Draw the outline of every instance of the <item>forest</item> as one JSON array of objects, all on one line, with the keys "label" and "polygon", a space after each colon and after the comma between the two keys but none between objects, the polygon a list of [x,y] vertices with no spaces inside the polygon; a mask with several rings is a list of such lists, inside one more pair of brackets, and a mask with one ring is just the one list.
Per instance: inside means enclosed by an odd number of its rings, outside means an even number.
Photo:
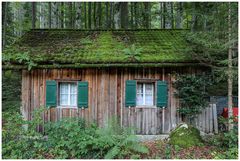
[{"label": "forest", "polygon": [[[73,2],[2,2],[2,62],[3,66],[2,73],[2,158],[7,159],[126,159],[238,159],[238,134],[237,123],[234,119],[232,108],[237,105],[233,100],[233,96],[238,97],[238,2],[232,2],[116,2],[85,2],[81,1]],[[113,119],[109,127],[100,128],[94,123],[89,124],[81,119],[64,119],[58,122],[52,122],[45,125],[48,141],[44,134],[36,131],[40,124],[45,123],[41,118],[41,112],[45,112],[46,108],[40,107],[34,114],[34,120],[23,120],[20,110],[21,104],[21,70],[5,68],[13,57],[8,53],[16,42],[20,41],[23,35],[34,29],[54,30],[91,31],[140,31],[161,30],[185,30],[189,32],[182,37],[189,44],[185,51],[194,59],[212,70],[208,74],[209,78],[183,77],[179,79],[180,85],[192,81],[191,89],[198,89],[193,97],[189,93],[183,93],[190,98],[196,98],[193,102],[199,101],[197,108],[204,102],[197,91],[201,91],[195,84],[208,84],[208,88],[204,90],[209,98],[213,96],[223,96],[228,100],[229,114],[229,119],[225,119],[220,116],[217,121],[225,128],[219,130],[218,134],[207,137],[200,137],[200,133],[193,128],[189,130],[198,137],[191,136],[194,142],[192,146],[180,143],[175,144],[165,140],[138,142],[135,136],[131,134],[131,129],[122,127]],[[27,67],[30,71],[38,65],[31,57],[27,57],[23,55],[15,58],[18,62],[26,60],[32,63]],[[183,101],[190,101],[184,98]],[[174,135],[174,131],[170,136]],[[136,55],[141,57],[141,54]]]}]

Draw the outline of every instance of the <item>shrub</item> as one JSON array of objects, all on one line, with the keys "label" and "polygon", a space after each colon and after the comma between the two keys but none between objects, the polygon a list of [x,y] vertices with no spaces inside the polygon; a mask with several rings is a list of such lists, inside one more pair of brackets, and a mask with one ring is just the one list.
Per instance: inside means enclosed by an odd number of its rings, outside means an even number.
[{"label": "shrub", "polygon": [[211,141],[211,143],[219,148],[220,152],[218,151],[213,152],[214,158],[217,159],[237,159],[238,157],[238,130],[236,126],[235,128],[229,131],[222,133],[219,134],[214,137]]},{"label": "shrub", "polygon": [[191,124],[194,117],[202,111],[208,104],[207,98],[208,96],[207,90],[204,88],[211,84],[211,82],[210,78],[206,75],[177,75],[176,80],[174,83],[174,86],[177,90],[176,94],[179,98],[180,102],[180,107],[178,108],[178,112],[183,115],[189,119]]},{"label": "shrub", "polygon": [[[44,158],[44,155],[47,150],[43,144],[47,142],[43,139],[43,137],[40,133],[36,132],[36,128],[41,122],[39,119],[41,114],[40,110],[38,110],[34,112],[35,119],[31,121],[25,121],[22,117],[18,112],[4,113],[3,114],[4,121],[2,131],[2,155],[4,159],[21,159],[40,158]],[[27,129],[24,127],[28,127]]]},{"label": "shrub", "polygon": [[[83,159],[91,159],[114,158],[134,158],[143,153],[147,153],[149,149],[137,142],[136,136],[130,133],[133,130],[126,128],[121,128],[116,119],[103,128],[98,128],[95,123],[87,124],[83,119],[77,118],[67,118],[54,122],[47,123],[44,125],[45,133],[48,136],[46,140],[42,134],[36,131],[37,127],[43,124],[43,120],[41,118],[41,113],[46,109],[40,108],[34,112],[34,119],[30,121],[25,121],[19,113],[7,113],[3,116],[7,119],[3,127],[3,158],[8,159],[13,159],[49,158],[70,159],[74,158]],[[23,128],[25,124],[29,128]]]}]

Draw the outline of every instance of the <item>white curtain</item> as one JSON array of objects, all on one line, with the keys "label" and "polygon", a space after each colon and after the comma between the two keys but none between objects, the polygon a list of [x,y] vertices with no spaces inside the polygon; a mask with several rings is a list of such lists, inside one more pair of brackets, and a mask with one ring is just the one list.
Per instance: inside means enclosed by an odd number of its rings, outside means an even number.
[{"label": "white curtain", "polygon": [[69,105],[70,106],[76,106],[77,104],[77,87],[76,83],[60,83],[60,105],[63,106]]}]

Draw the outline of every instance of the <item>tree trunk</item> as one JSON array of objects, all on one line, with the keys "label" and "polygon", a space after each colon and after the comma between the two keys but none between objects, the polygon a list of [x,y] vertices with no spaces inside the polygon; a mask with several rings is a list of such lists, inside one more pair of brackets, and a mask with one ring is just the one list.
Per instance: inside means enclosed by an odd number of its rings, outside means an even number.
[{"label": "tree trunk", "polygon": [[163,25],[162,25],[165,30],[165,28],[166,24],[165,26],[166,22],[166,3],[163,2]]},{"label": "tree trunk", "polygon": [[7,14],[8,2],[2,2],[2,9],[3,13],[2,17],[3,27],[3,31],[2,36],[3,34],[3,40],[2,42],[3,50],[6,44],[6,35],[7,21]]},{"label": "tree trunk", "polygon": [[173,30],[174,28],[174,15],[173,10],[174,6],[174,2],[171,2],[171,26]]},{"label": "tree trunk", "polygon": [[48,17],[49,21],[48,24],[49,22],[49,27],[51,30],[51,22],[52,24],[51,17],[52,7],[51,6],[51,2],[48,2],[48,8],[49,6],[48,10],[48,14],[49,18]]},{"label": "tree trunk", "polygon": [[101,24],[102,18],[102,9],[101,2],[98,2],[98,28],[102,28],[102,22]]},{"label": "tree trunk", "polygon": [[76,9],[77,7],[76,12],[76,23],[75,21],[76,25],[75,23],[76,27],[77,28],[82,28],[81,23],[81,3],[80,2],[76,2]]},{"label": "tree trunk", "polygon": [[87,28],[87,2],[84,2],[84,26],[86,30]]},{"label": "tree trunk", "polygon": [[183,28],[182,21],[183,23],[183,9],[182,2],[177,2],[177,6],[176,21],[176,28],[179,29]]},{"label": "tree trunk", "polygon": [[113,2],[110,2],[110,21],[109,19],[110,24],[110,28],[113,28],[113,18],[114,20],[113,15]]},{"label": "tree trunk", "polygon": [[[233,76],[232,69],[233,71],[232,66],[232,44],[230,44],[228,51],[228,118],[232,118],[233,116],[232,105],[233,107],[232,102],[232,90]],[[232,35],[231,31],[232,33],[231,20],[231,2],[229,2],[228,15],[228,39],[230,43]],[[228,130],[234,129],[233,128],[233,124],[231,119],[229,119],[229,121]]]},{"label": "tree trunk", "polygon": [[91,13],[91,9],[92,11],[91,6],[92,2],[88,2],[88,28],[91,29],[92,28],[91,23],[91,15],[92,17]]},{"label": "tree trunk", "polygon": [[134,17],[134,13],[133,2],[130,2],[131,8],[131,29],[135,28],[134,27],[134,22],[133,21]]},{"label": "tree trunk", "polygon": [[63,30],[64,26],[64,2],[61,2],[61,13],[60,16],[61,14],[60,20],[61,18],[61,27]]},{"label": "tree trunk", "polygon": [[191,19],[192,23],[191,30],[193,33],[196,29],[196,22],[197,24],[196,20],[197,22],[196,13],[196,2],[193,2],[192,5],[193,10],[192,15],[192,21]]},{"label": "tree trunk", "polygon": [[94,28],[98,28],[96,27],[97,25],[96,12],[96,3],[97,2],[93,3],[93,18]]},{"label": "tree trunk", "polygon": [[148,2],[144,2],[144,24],[145,22],[144,26],[148,29],[150,28],[150,23],[149,19],[150,15],[149,17],[150,13],[150,3]]},{"label": "tree trunk", "polygon": [[68,25],[67,23],[68,28],[71,28],[72,30],[73,26],[73,9],[72,2],[68,2]]},{"label": "tree trunk", "polygon": [[137,2],[133,2],[134,4],[134,11],[135,23],[134,27],[135,29],[138,28],[138,13],[137,15],[138,7],[138,3]]},{"label": "tree trunk", "polygon": [[34,29],[36,24],[36,2],[32,2],[32,29]]},{"label": "tree trunk", "polygon": [[108,29],[109,27],[109,2],[105,2],[106,10],[106,17],[105,28]]},{"label": "tree trunk", "polygon": [[171,12],[172,6],[171,8],[172,4],[171,3],[173,2],[166,2],[165,9],[164,15],[165,14],[166,14],[165,19],[165,28],[169,29],[172,28],[172,18],[171,14],[172,10]]},{"label": "tree trunk", "polygon": [[121,28],[127,29],[128,27],[128,3],[126,2],[120,2],[120,16]]}]

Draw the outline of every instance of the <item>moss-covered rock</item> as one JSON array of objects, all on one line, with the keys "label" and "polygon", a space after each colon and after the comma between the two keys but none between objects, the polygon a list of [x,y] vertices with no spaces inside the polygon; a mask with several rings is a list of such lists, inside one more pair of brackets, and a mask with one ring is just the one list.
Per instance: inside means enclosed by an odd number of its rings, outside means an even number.
[{"label": "moss-covered rock", "polygon": [[200,135],[200,131],[197,129],[189,125],[185,124],[181,124],[175,128],[170,134],[170,139],[169,143],[173,145],[178,145],[178,146],[186,148],[186,147],[197,146],[202,144],[202,139]]}]

